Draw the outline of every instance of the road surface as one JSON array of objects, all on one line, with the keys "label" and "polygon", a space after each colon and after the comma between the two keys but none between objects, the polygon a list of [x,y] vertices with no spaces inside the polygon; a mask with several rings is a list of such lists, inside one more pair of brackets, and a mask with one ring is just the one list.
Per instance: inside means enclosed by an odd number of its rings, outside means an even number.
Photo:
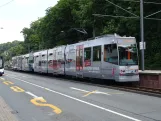
[{"label": "road surface", "polygon": [[24,73],[9,71],[5,71],[5,75],[0,78],[0,95],[12,109],[17,117],[19,121],[157,121],[161,120],[161,98],[144,95],[128,92],[111,89],[95,86],[83,84],[79,82],[68,81],[67,79],[63,79],[47,76],[35,74]]}]

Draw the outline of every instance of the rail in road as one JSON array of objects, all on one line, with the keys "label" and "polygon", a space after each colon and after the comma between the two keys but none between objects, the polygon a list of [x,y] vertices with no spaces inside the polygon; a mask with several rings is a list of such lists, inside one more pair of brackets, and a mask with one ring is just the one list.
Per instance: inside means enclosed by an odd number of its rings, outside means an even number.
[{"label": "rail in road", "polygon": [[159,121],[161,118],[161,103],[160,98],[122,91],[101,87],[72,82],[62,79],[37,75],[33,75],[31,74],[14,72],[10,71],[6,71],[4,76],[0,78],[0,95],[3,97],[13,110],[18,111],[17,116],[20,121],[45,121],[43,120],[50,121],[54,121],[52,120],[59,121]]}]

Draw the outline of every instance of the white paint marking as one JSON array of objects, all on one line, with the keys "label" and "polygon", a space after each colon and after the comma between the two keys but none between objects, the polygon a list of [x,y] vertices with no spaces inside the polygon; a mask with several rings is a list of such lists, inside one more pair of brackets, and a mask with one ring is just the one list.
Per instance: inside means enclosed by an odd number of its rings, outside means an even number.
[{"label": "white paint marking", "polygon": [[[71,89],[79,91],[85,92],[89,93],[87,92],[92,92],[90,91],[89,91],[77,88],[73,87],[70,87]],[[111,95],[109,94],[104,92],[96,91],[92,94],[100,94]]]},{"label": "white paint marking", "polygon": [[51,116],[56,115],[54,113],[50,112],[48,112],[48,115]]},{"label": "white paint marking", "polygon": [[[79,101],[77,102],[82,102],[83,103],[94,107],[108,112],[115,114],[128,119],[135,121],[142,121],[140,120],[135,118],[122,114],[115,111],[113,111],[109,109],[107,109],[103,107],[90,103],[79,99],[65,94],[59,92],[46,88],[46,90],[47,90],[54,93],[58,94],[71,99],[74,100]],[[33,85],[37,87],[42,88],[44,89],[45,87],[40,86],[26,81],[13,77],[11,78],[14,78],[20,81],[27,83],[31,85]]]},{"label": "white paint marking", "polygon": [[37,98],[39,97],[34,94],[30,92],[24,92],[30,95],[35,98]]},{"label": "white paint marking", "polygon": [[88,91],[76,88],[72,87],[70,87],[71,89],[80,91],[85,92],[91,92],[89,91]]},{"label": "white paint marking", "polygon": [[33,117],[32,118],[33,121],[39,121]]},{"label": "white paint marking", "polygon": [[98,91],[94,92],[97,94],[101,94],[110,95],[110,94],[103,92]]},{"label": "white paint marking", "polygon": [[109,109],[107,109],[103,107],[90,103],[79,99],[65,94],[58,92],[55,91],[50,89],[45,89],[51,92],[53,92],[60,95],[64,96],[77,101],[80,102],[84,103],[97,108],[100,109],[105,110],[103,111],[111,112],[112,113],[123,117],[126,118],[136,121],[142,121],[140,120],[129,116],[116,112]]},{"label": "white paint marking", "polygon": [[5,79],[1,77],[0,79],[5,80]]}]

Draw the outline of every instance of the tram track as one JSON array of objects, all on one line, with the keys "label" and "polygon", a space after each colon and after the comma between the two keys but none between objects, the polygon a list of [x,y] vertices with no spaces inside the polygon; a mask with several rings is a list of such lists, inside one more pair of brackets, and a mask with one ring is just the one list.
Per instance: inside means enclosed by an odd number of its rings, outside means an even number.
[{"label": "tram track", "polygon": [[[49,78],[57,78],[61,80],[66,80],[71,82],[84,84],[89,85],[101,87],[113,89],[123,91],[131,92],[135,93],[148,95],[151,96],[161,97],[161,89],[157,89],[144,87],[139,86],[139,83],[135,83],[134,81],[134,83],[130,82],[129,84],[129,82],[123,83],[114,82],[110,80],[109,81],[105,80],[98,79],[94,79],[90,80],[92,79],[83,78],[79,78],[62,76],[56,76],[44,74],[43,75],[39,73],[33,73],[36,75],[42,76],[44,77],[45,76]],[[32,73],[19,71],[19,73],[25,73],[30,74]],[[14,70],[10,70],[8,71],[12,71]]]},{"label": "tram track", "polygon": [[136,87],[129,87],[123,86],[125,87],[121,87],[119,88],[123,88],[131,90],[142,91],[144,92],[157,94],[161,96],[161,89],[156,89],[143,87],[138,86]]},{"label": "tram track", "polygon": [[116,82],[108,83],[104,83],[100,81],[100,83],[93,82],[95,81],[93,80],[92,82],[88,81],[82,81],[84,82],[80,81],[83,79],[74,79],[70,80],[68,79],[69,81],[73,81],[79,83],[81,83],[89,85],[102,87],[107,88],[119,90],[124,91],[132,92],[140,94],[143,94],[151,96],[161,97],[161,89],[157,89],[144,87],[139,86],[139,83],[134,83],[136,82],[132,83],[123,83],[125,84]]}]

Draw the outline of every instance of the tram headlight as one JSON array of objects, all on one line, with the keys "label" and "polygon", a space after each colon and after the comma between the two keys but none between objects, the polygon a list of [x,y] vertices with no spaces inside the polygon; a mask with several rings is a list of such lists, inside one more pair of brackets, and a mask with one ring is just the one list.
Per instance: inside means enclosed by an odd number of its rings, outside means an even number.
[{"label": "tram headlight", "polygon": [[137,68],[135,71],[136,74],[139,74],[139,70]]},{"label": "tram headlight", "polygon": [[120,70],[120,76],[123,76],[125,72],[125,70]]}]

